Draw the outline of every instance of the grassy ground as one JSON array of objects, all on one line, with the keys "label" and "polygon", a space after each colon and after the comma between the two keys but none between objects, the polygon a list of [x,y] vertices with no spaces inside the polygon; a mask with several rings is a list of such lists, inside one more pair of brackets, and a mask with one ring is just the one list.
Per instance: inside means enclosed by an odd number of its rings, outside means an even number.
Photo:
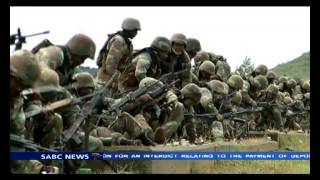
[{"label": "grassy ground", "polygon": [[[234,160],[232,161],[215,161],[213,167],[206,169],[194,169],[191,173],[200,173],[221,174],[310,174],[310,160],[278,160],[274,161],[269,160],[239,161]],[[279,136],[280,147],[279,151],[303,151],[310,152],[310,139],[305,136],[302,136],[299,134],[292,136],[287,136],[283,135]]]},{"label": "grassy ground", "polygon": [[309,174],[310,172],[310,161],[302,160],[294,160],[296,161],[288,160],[284,160],[272,161],[268,160],[254,161],[238,161],[232,160],[234,161],[217,161],[214,163],[214,167],[206,170],[199,170],[192,173],[199,173],[222,174]]}]

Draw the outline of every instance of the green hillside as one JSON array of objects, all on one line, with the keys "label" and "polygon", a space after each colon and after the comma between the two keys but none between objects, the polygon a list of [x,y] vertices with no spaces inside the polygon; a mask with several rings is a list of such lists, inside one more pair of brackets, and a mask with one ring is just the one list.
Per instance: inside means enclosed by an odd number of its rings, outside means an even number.
[{"label": "green hillside", "polygon": [[300,78],[305,80],[310,79],[310,52],[305,52],[307,53],[304,53],[300,56],[292,60],[285,63],[280,64],[273,68],[271,70],[275,72],[279,75],[287,75],[293,78]]}]

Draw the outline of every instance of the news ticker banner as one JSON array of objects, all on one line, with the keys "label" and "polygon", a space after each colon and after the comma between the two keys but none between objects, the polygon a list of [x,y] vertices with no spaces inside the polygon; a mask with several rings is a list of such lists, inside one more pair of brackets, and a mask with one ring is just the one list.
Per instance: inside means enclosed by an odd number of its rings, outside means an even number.
[{"label": "news ticker banner", "polygon": [[11,160],[310,160],[310,152],[212,152],[208,151],[204,152],[194,152],[186,151],[188,152],[174,151],[176,152],[168,151],[107,151],[102,152],[10,152],[10,156]]}]

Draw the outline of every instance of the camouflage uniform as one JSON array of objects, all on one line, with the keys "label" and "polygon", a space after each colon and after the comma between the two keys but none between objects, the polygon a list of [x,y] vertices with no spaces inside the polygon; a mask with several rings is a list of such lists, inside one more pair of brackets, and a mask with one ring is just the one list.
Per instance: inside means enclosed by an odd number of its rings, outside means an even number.
[{"label": "camouflage uniform", "polygon": [[258,100],[262,102],[268,102],[272,103],[272,105],[268,107],[264,107],[264,109],[262,112],[262,121],[257,125],[261,127],[267,125],[268,128],[273,128],[273,121],[274,123],[274,128],[281,130],[283,130],[283,121],[281,112],[281,108],[283,108],[278,92],[279,92],[278,87],[273,84],[272,84],[268,86],[268,88],[260,96]]},{"label": "camouflage uniform", "polygon": [[[49,113],[42,114],[32,117],[28,121],[28,131],[25,136],[28,137],[27,135],[31,134],[34,140],[34,142],[38,143],[42,146],[50,148],[54,145],[56,139],[61,135],[63,127],[63,122],[62,118],[59,114],[52,112],[47,112]],[[40,76],[36,82],[35,80],[34,86],[35,88],[45,86],[50,86],[58,88],[59,84],[59,78],[57,73],[53,70],[47,67],[43,67]],[[25,111],[32,111],[41,108],[42,104],[47,104],[54,101],[55,92],[48,92],[45,94],[41,94],[39,98],[30,99],[30,100],[26,102],[25,107]],[[50,99],[47,97],[51,97]]]},{"label": "camouflage uniform", "polygon": [[[187,113],[193,113],[195,112],[193,106],[197,105],[200,101],[201,97],[201,91],[199,87],[195,84],[191,83],[189,83],[181,89],[181,93],[182,95],[180,98],[180,100],[184,106],[184,112]],[[181,136],[185,136],[186,135],[190,143],[194,143],[196,139],[197,135],[196,130],[196,126],[195,119],[193,118],[184,118],[182,122],[180,127],[178,129],[178,135]],[[182,134],[184,133],[183,129],[185,129],[186,134]]]},{"label": "camouflage uniform", "polygon": [[[10,58],[10,96],[10,133],[20,136],[24,139],[25,127],[25,118],[23,106],[24,101],[20,94],[21,90],[25,88],[32,88],[34,81],[39,77],[41,70],[41,66],[37,63],[36,59],[32,53],[26,50],[18,50],[13,53]],[[45,166],[40,162],[35,160],[11,160],[10,163],[11,173],[28,173],[26,174],[33,173],[38,174],[42,171]],[[10,151],[26,151],[26,148],[17,147],[10,144]]]},{"label": "camouflage uniform", "polygon": [[[167,66],[162,65],[163,73],[176,72],[183,70],[186,70],[183,74],[179,75],[179,79],[182,81],[178,83],[177,86],[180,89],[190,82],[192,82],[191,67],[191,62],[189,57],[186,51],[185,50],[187,43],[186,36],[180,33],[175,33],[171,38],[172,49],[167,60],[162,62],[162,63],[163,65],[165,61],[167,65]],[[182,51],[178,53],[175,49],[175,44],[183,45],[184,47]]]},{"label": "camouflage uniform", "polygon": [[169,40],[167,38],[159,36],[154,39],[151,45],[151,48],[147,49],[141,53],[136,56],[133,60],[134,63],[136,63],[135,74],[135,76],[139,82],[146,77],[159,78],[161,74],[165,73],[167,73],[163,71],[167,68],[164,64],[163,66],[164,57],[162,60],[159,54],[161,52],[165,52],[167,56],[171,49],[171,45]]},{"label": "camouflage uniform", "polygon": [[139,20],[132,18],[126,18],[122,23],[122,27],[123,31],[120,31],[114,34],[109,35],[109,39],[108,40],[100,51],[99,55],[98,60],[99,69],[97,73],[97,77],[96,77],[98,81],[104,83],[108,82],[116,71],[120,72],[119,76],[116,79],[112,84],[113,96],[116,97],[116,93],[118,93],[118,79],[121,74],[125,72],[127,68],[129,68],[131,62],[133,47],[130,38],[134,38],[128,36],[128,31],[134,31],[141,30]]},{"label": "camouflage uniform", "polygon": [[[60,85],[64,86],[69,84],[75,71],[75,67],[83,63],[87,58],[94,59],[95,52],[96,48],[95,44],[91,38],[83,34],[76,34],[63,46],[58,45],[54,45],[50,42],[41,47],[41,42],[38,46],[40,47],[34,48],[33,52],[36,53],[37,59],[41,62],[53,69],[58,73],[60,81]],[[44,40],[47,41],[49,40]]]},{"label": "camouflage uniform", "polygon": [[[181,123],[183,119],[183,115],[184,111],[183,105],[179,102],[177,96],[171,90],[163,94],[159,97],[154,97],[158,103],[151,105],[146,105],[142,110],[143,114],[147,121],[151,126],[154,131],[154,139],[156,143],[162,144],[169,140],[173,137]],[[151,78],[144,78],[139,85],[140,88],[153,83],[158,80]],[[157,87],[164,86],[160,81]],[[157,109],[159,110],[157,113]],[[156,88],[153,89],[156,90]],[[153,111],[156,110],[156,112]],[[152,91],[154,90],[149,90]]]}]

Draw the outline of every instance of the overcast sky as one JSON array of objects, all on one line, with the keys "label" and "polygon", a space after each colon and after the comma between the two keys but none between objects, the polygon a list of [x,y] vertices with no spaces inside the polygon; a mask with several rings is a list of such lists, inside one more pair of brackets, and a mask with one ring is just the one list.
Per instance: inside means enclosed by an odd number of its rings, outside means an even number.
[{"label": "overcast sky", "polygon": [[[107,38],[107,34],[113,33],[121,29],[121,22],[127,17],[133,17],[139,19],[142,29],[133,40],[133,45],[135,49],[139,49],[149,46],[156,36],[165,36],[170,39],[173,33],[183,33],[188,37],[199,38],[203,50],[212,52],[226,57],[233,71],[240,65],[246,56],[249,56],[256,66],[260,64],[265,64],[270,68],[294,58],[305,52],[310,50],[310,7],[10,7],[10,35],[17,33],[17,27],[21,28],[22,35],[26,35],[50,30],[49,34],[27,38],[27,44],[22,45],[24,49],[30,49],[46,37],[54,44],[65,44],[75,33],[84,33],[90,37],[95,41],[97,49],[96,56]],[[84,66],[96,67],[95,61],[86,60]],[[10,52],[11,54],[15,46],[10,46]]]}]

